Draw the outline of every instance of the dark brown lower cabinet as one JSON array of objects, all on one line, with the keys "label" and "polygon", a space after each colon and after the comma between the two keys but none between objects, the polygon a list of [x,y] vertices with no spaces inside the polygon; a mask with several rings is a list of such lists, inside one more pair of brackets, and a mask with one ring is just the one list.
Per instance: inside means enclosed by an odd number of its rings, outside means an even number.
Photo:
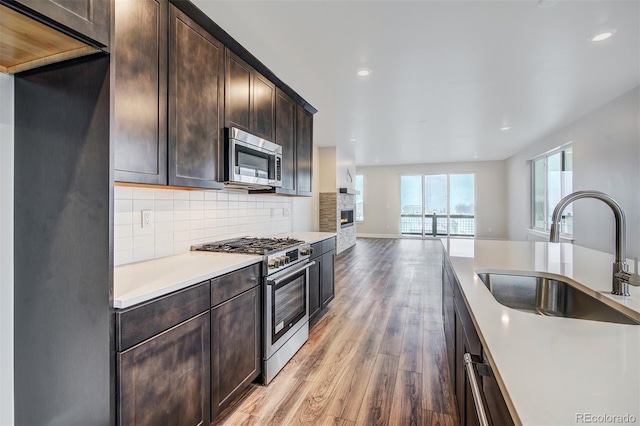
[{"label": "dark brown lower cabinet", "polygon": [[217,417],[261,372],[261,286],[257,286],[211,309],[211,339],[212,343],[211,354],[212,382],[211,404],[212,408],[212,418]]},{"label": "dark brown lower cabinet", "polygon": [[319,257],[315,259],[315,264],[309,268],[309,318],[311,319],[316,317],[320,313],[321,307],[320,291],[321,273]]},{"label": "dark brown lower cabinet", "polygon": [[[505,401],[495,377],[491,375],[482,378],[482,386],[487,406],[493,422],[496,425],[512,425],[514,424]],[[483,362],[488,365],[489,362],[483,350]]]},{"label": "dark brown lower cabinet", "polygon": [[324,308],[335,298],[335,281],[334,277],[335,263],[335,251],[331,251],[322,255],[320,267],[321,273],[321,294],[322,308]]},{"label": "dark brown lower cabinet", "polygon": [[[460,424],[464,426],[471,426],[479,424],[474,400],[471,391],[470,382],[465,369],[463,357],[465,353],[469,353],[488,366],[489,363],[482,347],[481,341],[472,320],[459,284],[446,252],[443,257],[443,320],[447,353],[447,359],[453,386]],[[495,425],[506,426],[514,424],[496,380],[489,368],[483,368],[483,375],[479,376],[480,386],[484,395],[484,403],[491,424]]]},{"label": "dark brown lower cabinet", "polygon": [[210,341],[209,312],[207,311],[129,349],[118,354],[119,376],[119,425],[209,425],[210,421],[209,397],[210,393]]},{"label": "dark brown lower cabinet", "polygon": [[[472,344],[468,339],[466,331],[463,326],[460,316],[456,315],[455,320],[456,348],[456,363],[455,386],[460,424],[470,426],[474,426],[479,424],[469,381],[464,365],[463,357],[465,353],[470,353],[473,355],[477,355],[471,348]],[[470,338],[474,340],[473,346],[477,346],[481,343],[474,329]]]},{"label": "dark brown lower cabinet", "polygon": [[317,322],[331,301],[335,296],[335,239],[334,237],[312,244],[313,252],[311,259],[316,264],[309,268],[309,321],[311,328]]}]

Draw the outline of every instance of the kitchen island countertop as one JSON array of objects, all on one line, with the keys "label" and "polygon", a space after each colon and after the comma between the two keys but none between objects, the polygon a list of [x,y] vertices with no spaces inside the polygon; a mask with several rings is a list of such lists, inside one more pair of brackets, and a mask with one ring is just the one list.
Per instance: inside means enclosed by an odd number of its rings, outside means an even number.
[{"label": "kitchen island countertop", "polygon": [[570,244],[516,241],[479,241],[464,242],[459,247],[451,240],[449,250],[452,265],[463,292],[466,303],[508,407],[516,424],[535,425],[567,425],[593,422],[596,418],[608,423],[621,423],[640,424],[640,325],[628,325],[564,318],[539,316],[511,309],[498,303],[475,272],[531,272],[568,282],[635,319],[640,320],[640,287],[630,287],[631,296],[625,297],[610,294],[613,255]]}]

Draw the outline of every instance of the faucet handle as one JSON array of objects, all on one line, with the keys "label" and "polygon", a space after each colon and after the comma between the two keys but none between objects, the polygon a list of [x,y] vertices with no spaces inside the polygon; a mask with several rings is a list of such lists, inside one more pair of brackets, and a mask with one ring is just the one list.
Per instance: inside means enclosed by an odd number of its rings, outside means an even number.
[{"label": "faucet handle", "polygon": [[629,279],[628,283],[633,286],[637,286],[636,287],[640,286],[640,277],[638,269],[638,257],[634,257],[634,271],[630,278]]}]

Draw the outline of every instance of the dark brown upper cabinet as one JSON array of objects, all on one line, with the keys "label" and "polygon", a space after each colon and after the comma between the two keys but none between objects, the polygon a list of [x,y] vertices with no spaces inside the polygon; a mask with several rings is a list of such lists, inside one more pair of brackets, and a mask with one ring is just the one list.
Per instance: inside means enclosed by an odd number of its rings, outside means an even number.
[{"label": "dark brown upper cabinet", "polygon": [[276,188],[276,192],[289,195],[296,195],[296,133],[295,129],[296,119],[296,104],[292,99],[279,89],[276,90],[275,112],[276,123],[275,130],[275,142],[282,146],[282,188]]},{"label": "dark brown upper cabinet", "polygon": [[109,14],[110,0],[17,0],[17,2],[63,26],[79,34],[96,42],[103,47],[109,46]]},{"label": "dark brown upper cabinet", "polygon": [[301,106],[297,105],[296,124],[296,173],[297,195],[312,196],[312,180],[313,146],[313,115]]},{"label": "dark brown upper cabinet", "polygon": [[256,71],[249,65],[229,49],[225,49],[226,53],[225,80],[225,126],[230,127],[237,127],[273,142],[275,138],[275,108],[276,90],[274,84]]},{"label": "dark brown upper cabinet", "polygon": [[216,39],[173,5],[170,6],[169,66],[169,140],[169,185],[219,189],[223,188],[222,180],[223,134],[222,119],[223,115],[224,67],[224,46]]},{"label": "dark brown upper cabinet", "polygon": [[113,110],[111,128],[112,142],[114,149],[114,176],[116,181],[152,184],[167,184],[167,33],[168,5],[167,0],[138,0],[125,2],[117,1],[113,2],[114,11],[113,36],[111,46],[112,106]]}]

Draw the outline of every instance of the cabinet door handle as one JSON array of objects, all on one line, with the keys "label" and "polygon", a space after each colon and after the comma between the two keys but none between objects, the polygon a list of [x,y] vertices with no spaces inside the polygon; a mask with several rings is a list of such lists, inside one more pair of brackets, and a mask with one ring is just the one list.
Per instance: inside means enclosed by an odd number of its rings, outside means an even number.
[{"label": "cabinet door handle", "polygon": [[463,357],[465,368],[469,381],[472,393],[474,403],[480,426],[490,426],[490,423],[484,403],[484,399],[482,393],[479,383],[478,374],[475,367],[475,364],[470,353],[465,353]]}]

